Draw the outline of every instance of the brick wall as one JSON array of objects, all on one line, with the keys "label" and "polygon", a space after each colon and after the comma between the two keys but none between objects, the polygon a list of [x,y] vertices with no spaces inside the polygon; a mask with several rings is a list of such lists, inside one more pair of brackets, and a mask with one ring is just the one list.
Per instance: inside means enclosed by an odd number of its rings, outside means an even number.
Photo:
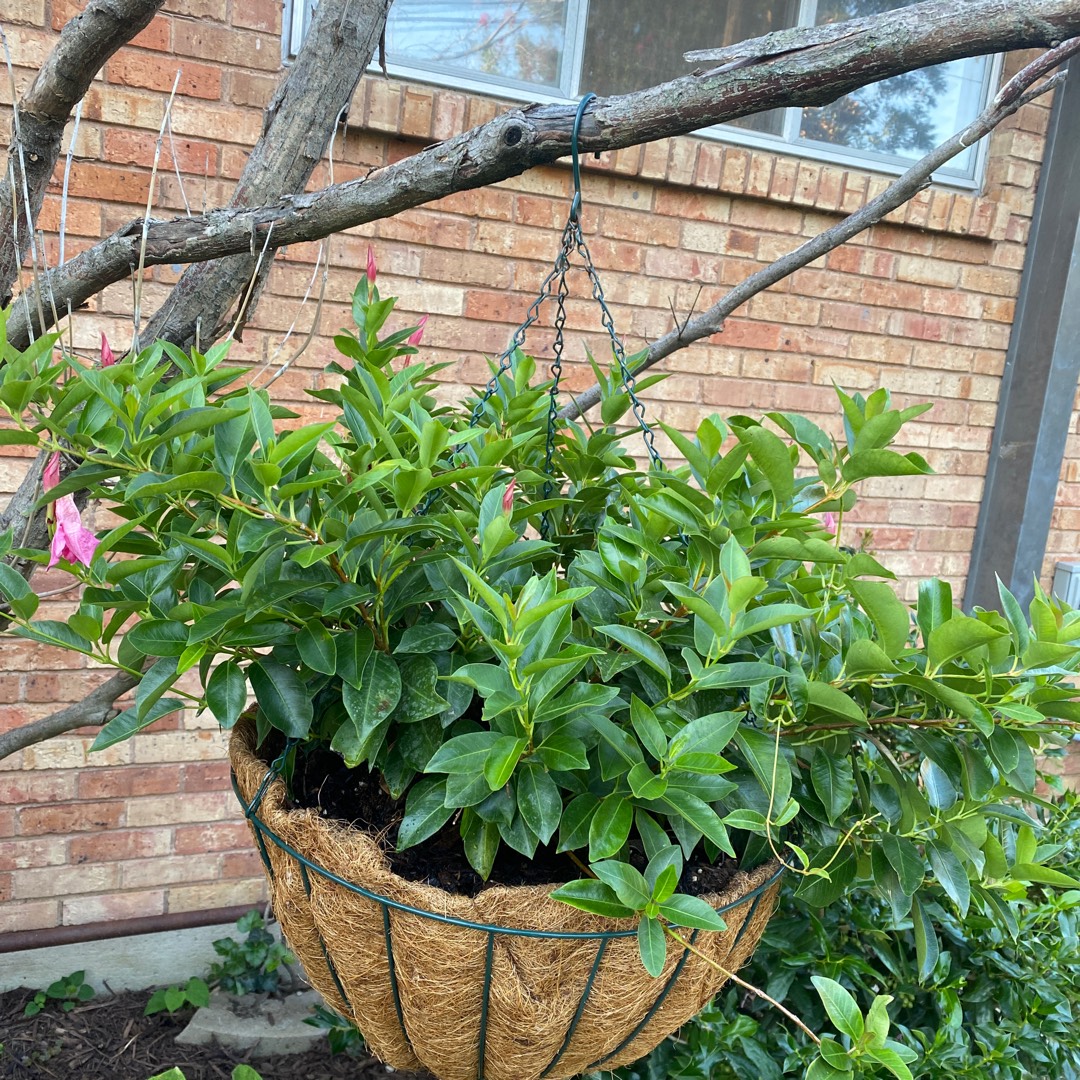
[{"label": "brick wall", "polygon": [[[938,574],[962,587],[978,509],[1047,115],[1044,104],[1028,106],[995,135],[983,194],[928,189],[884,224],[748,303],[716,338],[677,353],[665,365],[673,376],[647,393],[651,415],[686,430],[710,413],[800,410],[837,430],[833,381],[852,391],[888,385],[904,403],[932,399],[936,408],[907,429],[907,446],[926,455],[937,474],[866,485],[867,497],[845,526],[906,578]],[[263,891],[254,856],[227,786],[221,738],[207,719],[190,716],[163,721],[133,740],[88,758],[90,736],[76,733],[34,747],[0,764],[0,931],[231,905],[258,899]],[[429,312],[425,354],[448,363],[446,394],[486,379],[485,356],[500,352],[550,265],[569,204],[569,170],[553,166],[318,243],[293,247],[278,261],[254,323],[232,353],[266,375],[290,359],[315,325],[314,341],[274,384],[283,401],[301,406],[333,352],[329,336],[349,321],[348,298],[373,242],[383,291],[400,295],[401,326]],[[586,161],[584,227],[618,325],[631,351],[669,329],[673,318],[713,303],[727,288],[873,197],[888,181],[870,173],[687,137]],[[70,256],[144,211],[158,129],[178,67],[182,76],[152,198],[159,217],[223,204],[255,138],[281,63],[278,6],[249,0],[180,0],[110,62],[87,98],[71,171],[66,248]],[[350,128],[312,184],[350,179],[494,116],[500,104],[457,92],[366,78],[350,113]],[[29,643],[0,639],[0,729],[16,726],[78,699],[107,673]],[[65,0],[10,0],[4,17],[20,90],[77,6]],[[93,356],[102,330],[120,348],[130,339],[131,284],[114,285],[73,320],[75,348]],[[1080,449],[1071,446],[1053,544],[1076,550],[1075,475]],[[578,298],[569,303],[570,354],[581,359],[580,340],[604,354],[592,306]],[[71,609],[70,578],[54,572],[35,580],[49,594],[40,616],[62,619]],[[41,217],[50,265],[57,259],[61,166]],[[143,311],[157,307],[181,268],[159,267],[145,276]],[[13,491],[26,466],[17,449],[0,458],[0,493]],[[592,382],[586,367],[574,362],[566,375],[570,390]],[[321,304],[320,254],[331,266]],[[539,331],[528,345],[541,356],[549,346]],[[0,106],[10,106],[8,81],[0,78]]]}]

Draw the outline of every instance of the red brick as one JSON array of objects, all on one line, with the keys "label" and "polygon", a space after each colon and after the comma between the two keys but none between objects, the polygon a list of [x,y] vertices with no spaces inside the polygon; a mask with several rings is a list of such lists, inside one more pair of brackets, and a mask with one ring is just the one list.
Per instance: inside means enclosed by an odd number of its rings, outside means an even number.
[{"label": "red brick", "polygon": [[184,766],[184,790],[189,792],[225,790],[229,788],[230,767],[227,761],[218,762],[189,763]]},{"label": "red brick", "polygon": [[182,20],[174,25],[173,44],[175,53],[181,56],[192,56],[222,64],[267,71],[278,71],[281,67],[280,43],[269,35],[214,25],[204,20]]},{"label": "red brick", "polygon": [[56,834],[115,828],[122,819],[124,807],[120,802],[81,802],[47,807],[33,807],[22,809],[18,817],[19,833],[24,836]]},{"label": "red brick", "polygon": [[218,144],[179,138],[163,139],[159,154],[157,148],[157,136],[151,133],[126,130],[110,130],[105,133],[105,149],[109,161],[118,164],[140,165],[147,168],[151,168],[158,154],[158,170],[171,171],[176,163],[182,172],[213,175],[217,172]]},{"label": "red brick", "polygon": [[75,162],[71,171],[69,190],[74,195],[139,205],[146,204],[150,180],[149,171],[144,172],[85,162]]},{"label": "red brick", "polygon": [[115,921],[129,918],[146,917],[163,913],[165,909],[165,895],[162,889],[97,896],[78,896],[62,901],[62,925],[79,925],[89,923]]},{"label": "red brick", "polygon": [[70,858],[73,864],[92,862],[111,862],[128,859],[150,858],[164,856],[170,849],[170,835],[165,829],[132,830],[110,831],[92,836],[72,838],[69,847]]},{"label": "red brick", "polygon": [[225,855],[222,860],[220,874],[221,878],[245,878],[260,877],[263,872],[263,864],[258,850],[253,850],[242,852],[232,852]]},{"label": "red brick", "polygon": [[178,60],[175,56],[121,50],[107,63],[106,76],[109,82],[124,86],[144,88],[170,94],[175,83],[178,95],[219,101],[221,94],[221,67],[201,64],[186,58]]},{"label": "red brick", "polygon": [[46,802],[51,803],[72,799],[75,795],[75,777],[71,772],[42,771],[40,772],[9,772],[0,773],[0,804],[22,804]]}]

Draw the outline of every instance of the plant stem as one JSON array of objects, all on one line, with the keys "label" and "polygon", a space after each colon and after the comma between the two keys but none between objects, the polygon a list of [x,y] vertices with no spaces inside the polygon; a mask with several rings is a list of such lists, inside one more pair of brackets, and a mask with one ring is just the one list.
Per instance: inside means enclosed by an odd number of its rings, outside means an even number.
[{"label": "plant stem", "polygon": [[727,978],[768,1003],[778,1010],[799,1027],[815,1044],[820,1045],[821,1039],[796,1015],[765,992],[742,979],[734,973],[725,968],[684,939],[669,926],[665,925],[664,930],[672,939],[712,967]]}]

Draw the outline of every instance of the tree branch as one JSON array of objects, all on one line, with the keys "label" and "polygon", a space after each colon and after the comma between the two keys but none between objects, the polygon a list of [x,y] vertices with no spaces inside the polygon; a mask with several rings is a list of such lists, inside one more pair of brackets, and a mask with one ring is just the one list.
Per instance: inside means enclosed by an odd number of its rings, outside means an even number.
[{"label": "tree branch", "polygon": [[[940,145],[911,167],[878,196],[859,210],[742,281],[709,309],[673,329],[653,343],[634,371],[635,376],[678,350],[698,340],[722,332],[725,319],[753,297],[882,220],[928,185],[933,174],[949,160],[976,142],[1024,105],[1057,86],[1066,76],[1061,72],[1033,90],[1028,89],[1036,80],[1080,51],[1080,38],[1074,38],[1052,49],[1023,69],[1002,89],[988,108],[963,130]],[[558,414],[564,419],[576,419],[600,402],[601,396],[600,384],[595,384],[574,397]]]},{"label": "tree branch", "polygon": [[[255,206],[303,191],[334,137],[340,115],[347,109],[361,77],[377,50],[392,0],[320,0],[302,47],[264,113],[263,133],[248,158],[230,203],[233,208]],[[167,339],[185,348],[198,338],[203,349],[237,320],[239,329],[254,309],[279,244],[269,247],[258,271],[256,265],[267,234],[247,234],[244,244],[225,258],[187,270],[141,336],[148,340]],[[258,274],[240,320],[225,316],[232,304],[247,290],[253,274]]]},{"label": "tree branch", "polygon": [[[96,73],[113,54],[150,23],[165,0],[91,0],[84,11],[68,23],[25,96],[15,105],[8,167],[0,184],[0,307],[7,306],[32,234],[28,226],[24,187],[29,196],[30,219],[36,224],[46,188],[58,159],[64,129],[74,107],[84,97]],[[9,181],[14,176],[14,191]]]},{"label": "tree branch", "polygon": [[[764,57],[746,67],[710,69],[641,91],[597,101],[587,110],[579,144],[583,153],[611,150],[676,135],[776,107],[824,104],[859,86],[927,65],[1006,49],[1053,45],[1080,33],[1080,5],[1074,0],[944,0],[903,8],[869,20],[840,24],[825,41],[808,30],[786,32],[784,51],[777,53],[767,37],[746,45]],[[152,222],[147,232],[146,265],[208,261],[256,249],[273,228],[272,248],[312,240],[389,216],[458,191],[485,186],[568,154],[575,110],[571,105],[539,105],[514,111],[358,180],[251,209],[222,209],[199,217]],[[137,265],[142,223],[136,221],[46,276],[42,308],[49,323],[52,311],[76,307],[108,285],[123,278]],[[36,297],[31,294],[8,319],[8,339],[24,348],[32,330],[39,332]],[[808,35],[809,45],[796,47],[801,35]]]},{"label": "tree branch", "polygon": [[0,734],[0,760],[41,741],[81,727],[103,725],[118,712],[113,702],[138,684],[138,678],[125,672],[118,672],[92,691],[82,700],[39,720]]}]

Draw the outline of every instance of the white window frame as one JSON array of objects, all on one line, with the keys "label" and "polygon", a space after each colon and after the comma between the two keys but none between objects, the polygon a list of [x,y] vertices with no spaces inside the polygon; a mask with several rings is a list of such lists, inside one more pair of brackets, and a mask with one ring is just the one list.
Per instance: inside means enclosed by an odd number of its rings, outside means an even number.
[{"label": "white window frame", "polygon": [[[585,40],[588,0],[567,0],[568,45],[560,65],[563,74],[557,90],[546,91],[534,84],[476,74],[469,75],[435,65],[425,67],[387,62],[387,72],[396,78],[525,103],[564,104],[577,102],[583,93],[579,83]],[[731,144],[793,155],[836,165],[898,176],[912,164],[912,159],[800,139],[801,107],[786,107],[781,135],[754,131],[725,124],[716,125],[694,132],[695,136]],[[299,52],[317,0],[284,0],[283,60],[287,63]],[[985,173],[989,139],[983,138],[975,145],[970,174],[946,167],[934,174],[933,181],[942,186],[971,191],[980,189]],[[1000,81],[1003,58],[999,53],[986,65],[980,99],[984,104]],[[799,0],[798,26],[813,26],[816,16],[817,0]]]}]

